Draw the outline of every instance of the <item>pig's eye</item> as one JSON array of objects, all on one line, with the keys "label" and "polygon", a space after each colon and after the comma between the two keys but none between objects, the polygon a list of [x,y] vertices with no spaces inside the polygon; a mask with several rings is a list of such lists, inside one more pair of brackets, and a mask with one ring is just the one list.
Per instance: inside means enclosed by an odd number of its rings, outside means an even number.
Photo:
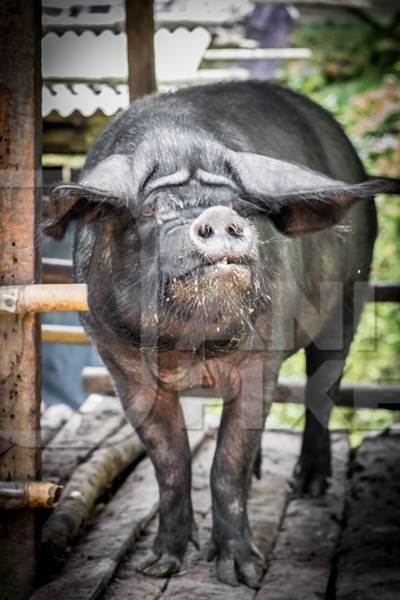
[{"label": "pig's eye", "polygon": [[145,207],[143,211],[142,212],[142,216],[147,218],[154,217],[156,213],[156,208],[154,205],[150,205],[146,207]]}]

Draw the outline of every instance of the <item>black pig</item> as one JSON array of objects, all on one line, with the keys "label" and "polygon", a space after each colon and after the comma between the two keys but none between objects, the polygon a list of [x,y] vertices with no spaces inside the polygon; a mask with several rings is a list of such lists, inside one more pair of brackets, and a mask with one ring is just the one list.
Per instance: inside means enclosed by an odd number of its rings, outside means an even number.
[{"label": "black pig", "polygon": [[45,231],[50,235],[61,238],[72,218],[78,221],[74,252],[74,280],[88,283],[90,312],[81,316],[84,325],[108,368],[127,413],[154,464],[160,490],[160,522],[152,553],[140,566],[145,574],[164,576],[178,571],[189,540],[197,544],[190,493],[191,483],[190,449],[178,397],[180,389],[201,385],[216,386],[225,401],[211,476],[213,529],[208,558],[216,558],[218,579],[234,586],[241,582],[256,588],[259,580],[258,551],[252,540],[246,509],[249,482],[257,461],[262,429],[284,358],[305,347],[307,368],[306,423],[295,483],[297,490],[317,495],[324,492],[330,472],[329,415],[363,303],[376,232],[374,194],[400,192],[399,180],[368,178],[354,150],[338,124],[320,107],[292,91],[267,83],[245,82],[214,85],[182,90],[176,93],[150,96],[137,101],[107,127],[89,153],[84,174],[79,185],[61,185],[51,194],[55,212]]}]

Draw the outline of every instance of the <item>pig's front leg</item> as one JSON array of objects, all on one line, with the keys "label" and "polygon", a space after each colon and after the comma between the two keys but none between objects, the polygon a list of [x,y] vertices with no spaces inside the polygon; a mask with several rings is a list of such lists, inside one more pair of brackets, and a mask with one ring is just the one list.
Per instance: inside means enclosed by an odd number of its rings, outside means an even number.
[{"label": "pig's front leg", "polygon": [[224,405],[219,432],[216,452],[211,474],[212,503],[213,507],[213,530],[207,558],[211,560],[216,556],[218,580],[236,587],[241,582],[253,588],[258,588],[261,575],[263,558],[253,542],[247,514],[247,500],[254,464],[260,444],[267,409],[273,394],[272,389],[275,385],[275,375],[270,393],[265,394],[263,358],[251,356],[239,369],[240,381],[238,388],[232,395],[224,395]]},{"label": "pig's front leg", "polygon": [[183,416],[176,392],[163,386],[158,386],[150,376],[139,378],[137,372],[134,377],[123,374],[119,368],[114,368],[108,363],[126,412],[154,466],[160,492],[159,528],[150,553],[142,562],[137,565],[137,569],[147,575],[159,577],[167,576],[178,571],[189,541],[198,546],[190,493],[191,485],[191,454]]}]

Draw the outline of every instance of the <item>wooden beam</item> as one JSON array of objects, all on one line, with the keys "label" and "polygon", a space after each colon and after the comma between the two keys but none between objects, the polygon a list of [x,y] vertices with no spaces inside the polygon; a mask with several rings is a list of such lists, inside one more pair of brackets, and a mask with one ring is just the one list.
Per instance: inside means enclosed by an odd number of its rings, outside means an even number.
[{"label": "wooden beam", "polygon": [[154,13],[153,0],[125,0],[126,14],[126,26],[128,59],[129,81],[129,92],[131,101],[157,90],[156,89],[154,45]]},{"label": "wooden beam", "polygon": [[290,497],[272,552],[268,559],[268,569],[256,596],[257,600],[286,600],[290,598],[327,598],[326,593],[341,531],[345,504],[345,494],[348,484],[347,478],[349,450],[348,435],[334,433],[332,437],[332,473],[329,486],[322,499],[311,495],[304,497]]},{"label": "wooden beam", "polygon": [[[41,6],[40,0],[3,0],[0,4],[0,169],[1,176],[0,197],[0,285],[31,284],[39,280],[38,250],[41,197],[39,186],[41,139]],[[0,481],[27,481],[40,479],[40,349],[39,322],[35,315],[0,314],[0,338],[1,342],[0,361]],[[22,600],[28,596],[32,587],[37,563],[36,522],[34,511],[29,509],[17,511],[0,511],[0,569],[1,595],[8,600]]]},{"label": "wooden beam", "polygon": [[[335,405],[340,407],[363,408],[383,408],[395,410],[400,410],[400,386],[384,384],[360,383],[349,384],[343,383]],[[107,369],[103,367],[85,367],[82,372],[83,383],[87,393],[99,393],[106,394],[115,393]],[[289,403],[302,404],[304,400],[304,381],[280,380],[274,401],[280,403]],[[186,389],[181,395],[187,397],[214,398],[220,396],[215,388],[209,387]]]}]

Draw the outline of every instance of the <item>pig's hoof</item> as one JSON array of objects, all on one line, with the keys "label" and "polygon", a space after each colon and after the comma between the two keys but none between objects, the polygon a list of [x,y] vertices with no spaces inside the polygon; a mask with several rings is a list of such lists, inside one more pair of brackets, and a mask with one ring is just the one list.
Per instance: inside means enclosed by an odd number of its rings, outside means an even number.
[{"label": "pig's hoof", "polygon": [[329,485],[329,473],[319,471],[315,471],[312,469],[305,469],[300,463],[296,469],[294,476],[290,482],[290,487],[293,494],[300,495],[308,495],[315,498],[323,495],[326,491]]},{"label": "pig's hoof", "polygon": [[179,571],[181,565],[181,561],[179,558],[168,553],[157,554],[151,551],[144,558],[141,562],[136,565],[136,570],[137,570],[145,575],[155,577],[167,577]]},{"label": "pig's hoof", "polygon": [[260,582],[263,571],[262,567],[258,564],[254,557],[261,558],[260,562],[264,563],[264,559],[261,553],[254,545],[250,545],[246,551],[243,547],[238,547],[237,551],[233,550],[225,551],[219,553],[213,542],[211,542],[208,548],[206,559],[210,561],[216,556],[216,565],[217,577],[220,582],[236,587],[243,584],[253,589],[260,589]]}]

